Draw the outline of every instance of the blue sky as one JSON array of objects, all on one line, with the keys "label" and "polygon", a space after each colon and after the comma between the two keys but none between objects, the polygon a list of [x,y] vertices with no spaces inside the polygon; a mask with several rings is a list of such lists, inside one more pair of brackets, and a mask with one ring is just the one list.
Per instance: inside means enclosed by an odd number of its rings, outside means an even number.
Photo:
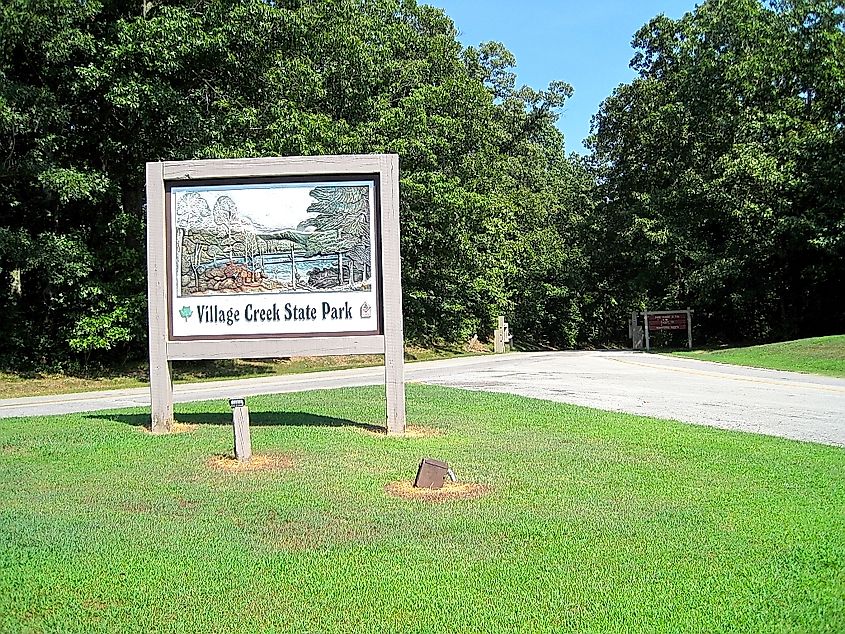
[{"label": "blue sky", "polygon": [[461,42],[466,46],[492,40],[502,42],[516,57],[517,82],[540,90],[556,79],[570,83],[576,91],[562,111],[558,126],[564,132],[567,151],[585,152],[581,142],[589,133],[590,119],[603,99],[618,85],[632,80],[635,76],[628,66],[634,52],[630,44],[633,34],[651,18],[661,13],[676,19],[697,6],[695,0],[420,0],[420,2],[442,8],[456,24]]}]

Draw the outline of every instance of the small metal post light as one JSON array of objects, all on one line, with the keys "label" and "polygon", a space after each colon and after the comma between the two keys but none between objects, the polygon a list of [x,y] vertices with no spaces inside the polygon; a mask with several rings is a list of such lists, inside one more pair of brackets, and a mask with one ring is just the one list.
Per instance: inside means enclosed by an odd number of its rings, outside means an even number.
[{"label": "small metal post light", "polygon": [[249,427],[249,413],[244,398],[229,399],[229,404],[233,411],[234,449],[234,453],[237,460],[242,461],[247,461],[251,459],[251,443]]}]

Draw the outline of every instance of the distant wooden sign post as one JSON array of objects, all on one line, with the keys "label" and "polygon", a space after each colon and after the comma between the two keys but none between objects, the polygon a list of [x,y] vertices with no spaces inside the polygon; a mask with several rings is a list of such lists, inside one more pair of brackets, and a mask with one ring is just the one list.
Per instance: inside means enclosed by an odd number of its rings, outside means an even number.
[{"label": "distant wooden sign post", "polygon": [[283,357],[301,355],[385,354],[387,434],[402,435],[405,429],[402,314],[399,246],[398,157],[394,155],[349,155],[147,163],[147,219],[151,420],[152,432],[169,432],[173,419],[173,393],[170,364],[174,360]]},{"label": "distant wooden sign post", "polygon": [[511,343],[512,337],[509,329],[509,325],[505,320],[503,316],[498,316],[497,321],[497,327],[494,332],[494,353],[503,353],[507,350],[507,345]]},{"label": "distant wooden sign post", "polygon": [[691,310],[687,309],[686,310],[664,311],[646,311],[643,313],[645,328],[645,340],[646,350],[650,352],[650,331],[677,330],[687,330],[688,346],[692,351]]}]

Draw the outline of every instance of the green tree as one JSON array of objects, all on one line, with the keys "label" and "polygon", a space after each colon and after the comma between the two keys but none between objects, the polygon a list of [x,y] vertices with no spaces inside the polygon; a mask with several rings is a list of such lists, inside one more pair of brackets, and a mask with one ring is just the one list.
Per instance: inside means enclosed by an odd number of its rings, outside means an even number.
[{"label": "green tree", "polygon": [[[537,305],[522,298],[522,271],[533,266],[531,241],[546,240],[544,262],[561,261],[556,236],[566,235],[570,214],[557,179],[566,170],[561,136],[554,127],[555,112],[571,90],[561,83],[539,91],[513,86],[513,56],[496,43],[465,50],[457,40],[455,26],[441,10],[409,0],[307,0],[271,4],[262,0],[164,0],[154,3],[13,0],[0,5],[0,138],[5,152],[0,179],[0,306],[9,317],[6,336],[0,339],[0,353],[7,362],[66,365],[75,359],[145,351],[144,163],[148,161],[257,156],[396,152],[401,160],[400,206],[407,333],[413,338],[457,339],[489,332],[498,313]],[[177,228],[183,253],[196,255],[204,240]],[[360,242],[348,246],[357,277],[369,259]],[[198,284],[198,268],[182,258],[182,266],[193,267],[192,285]],[[542,227],[556,225],[543,239]],[[294,239],[292,250],[306,249]]]},{"label": "green tree", "polygon": [[[371,274],[371,237],[369,188],[365,186],[320,186],[313,189],[310,195],[316,200],[308,208],[308,212],[317,215],[302,223],[300,227],[306,231],[310,229],[317,231],[315,235],[310,236],[312,242],[316,240],[332,246],[338,256],[338,275],[341,286],[345,283],[344,269],[349,268],[349,275],[345,281],[354,285],[356,268],[361,272],[361,282],[369,281]],[[344,267],[344,257],[349,263]]]},{"label": "green tree", "polygon": [[229,196],[219,196],[216,200],[211,213],[214,223],[217,227],[221,238],[225,238],[227,248],[230,260],[234,257],[233,228],[239,222],[237,206]]},{"label": "green tree", "polygon": [[[602,105],[594,120],[591,144],[602,201],[597,222],[606,245],[596,252],[615,296],[624,300],[619,313],[638,307],[692,306],[707,334],[716,338],[761,340],[838,331],[845,327],[843,290],[833,282],[843,275],[843,184],[833,176],[843,170],[843,82],[845,78],[845,36],[841,1],[782,2],[766,6],[756,0],[707,0],[678,21],[659,15],[635,34],[633,67],[640,75],[632,83],[620,86]],[[622,261],[623,271],[607,271],[606,263],[614,252]]]}]

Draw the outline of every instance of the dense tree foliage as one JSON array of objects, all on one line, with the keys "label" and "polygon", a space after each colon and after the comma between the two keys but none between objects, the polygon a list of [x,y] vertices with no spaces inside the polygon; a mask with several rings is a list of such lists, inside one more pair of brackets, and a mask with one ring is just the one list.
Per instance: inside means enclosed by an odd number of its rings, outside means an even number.
[{"label": "dense tree foliage", "polygon": [[708,0],[678,21],[659,16],[638,31],[633,42],[638,51],[631,64],[640,77],[613,92],[594,119],[592,142],[601,202],[593,229],[599,237],[594,283],[606,283],[611,296],[626,305],[695,307],[708,335],[728,339],[764,340],[841,331],[845,325],[845,24],[844,3],[830,0],[792,0],[765,5],[755,0]]},{"label": "dense tree foliage", "polygon": [[[693,307],[706,337],[757,340],[840,331],[845,327],[845,196],[845,40],[843,3],[832,0],[708,0],[678,21],[659,15],[634,36],[636,80],[617,88],[595,116],[590,157],[566,157],[555,117],[573,89],[559,81],[542,90],[516,86],[512,54],[496,42],[465,48],[457,41],[455,27],[443,11],[408,0],[165,0],[135,4],[111,0],[8,0],[0,5],[0,311],[3,325],[0,352],[4,365],[61,366],[90,359],[144,354],[146,333],[144,199],[144,163],[149,160],[381,152],[400,154],[404,305],[408,338],[458,340],[490,333],[497,314],[506,314],[521,339],[561,346],[623,342],[627,312],[640,308]],[[223,223],[234,213],[229,200],[210,205],[185,199],[191,214]],[[266,238],[288,241],[292,253],[317,249],[294,233]],[[352,278],[363,265],[364,256],[338,267]],[[260,255],[261,245],[242,244],[238,252]]]},{"label": "dense tree foliage", "polygon": [[[514,87],[512,55],[496,43],[465,50],[457,41],[454,25],[441,11],[409,0],[307,0],[270,3],[259,0],[171,0],[144,4],[104,0],[11,0],[0,7],[0,138],[4,147],[0,185],[0,311],[4,316],[3,355],[18,364],[59,365],[74,355],[143,353],[145,332],[144,163],[149,160],[344,153],[397,152],[402,160],[401,200],[406,321],[410,338],[456,339],[489,332],[496,314],[530,300],[511,290],[530,267],[514,264],[538,248],[539,273],[552,278],[561,249],[548,215],[558,213],[559,176],[566,170],[562,138],[554,126],[554,111],[571,92],[564,83],[542,91]],[[217,217],[226,209],[196,211]]]}]

